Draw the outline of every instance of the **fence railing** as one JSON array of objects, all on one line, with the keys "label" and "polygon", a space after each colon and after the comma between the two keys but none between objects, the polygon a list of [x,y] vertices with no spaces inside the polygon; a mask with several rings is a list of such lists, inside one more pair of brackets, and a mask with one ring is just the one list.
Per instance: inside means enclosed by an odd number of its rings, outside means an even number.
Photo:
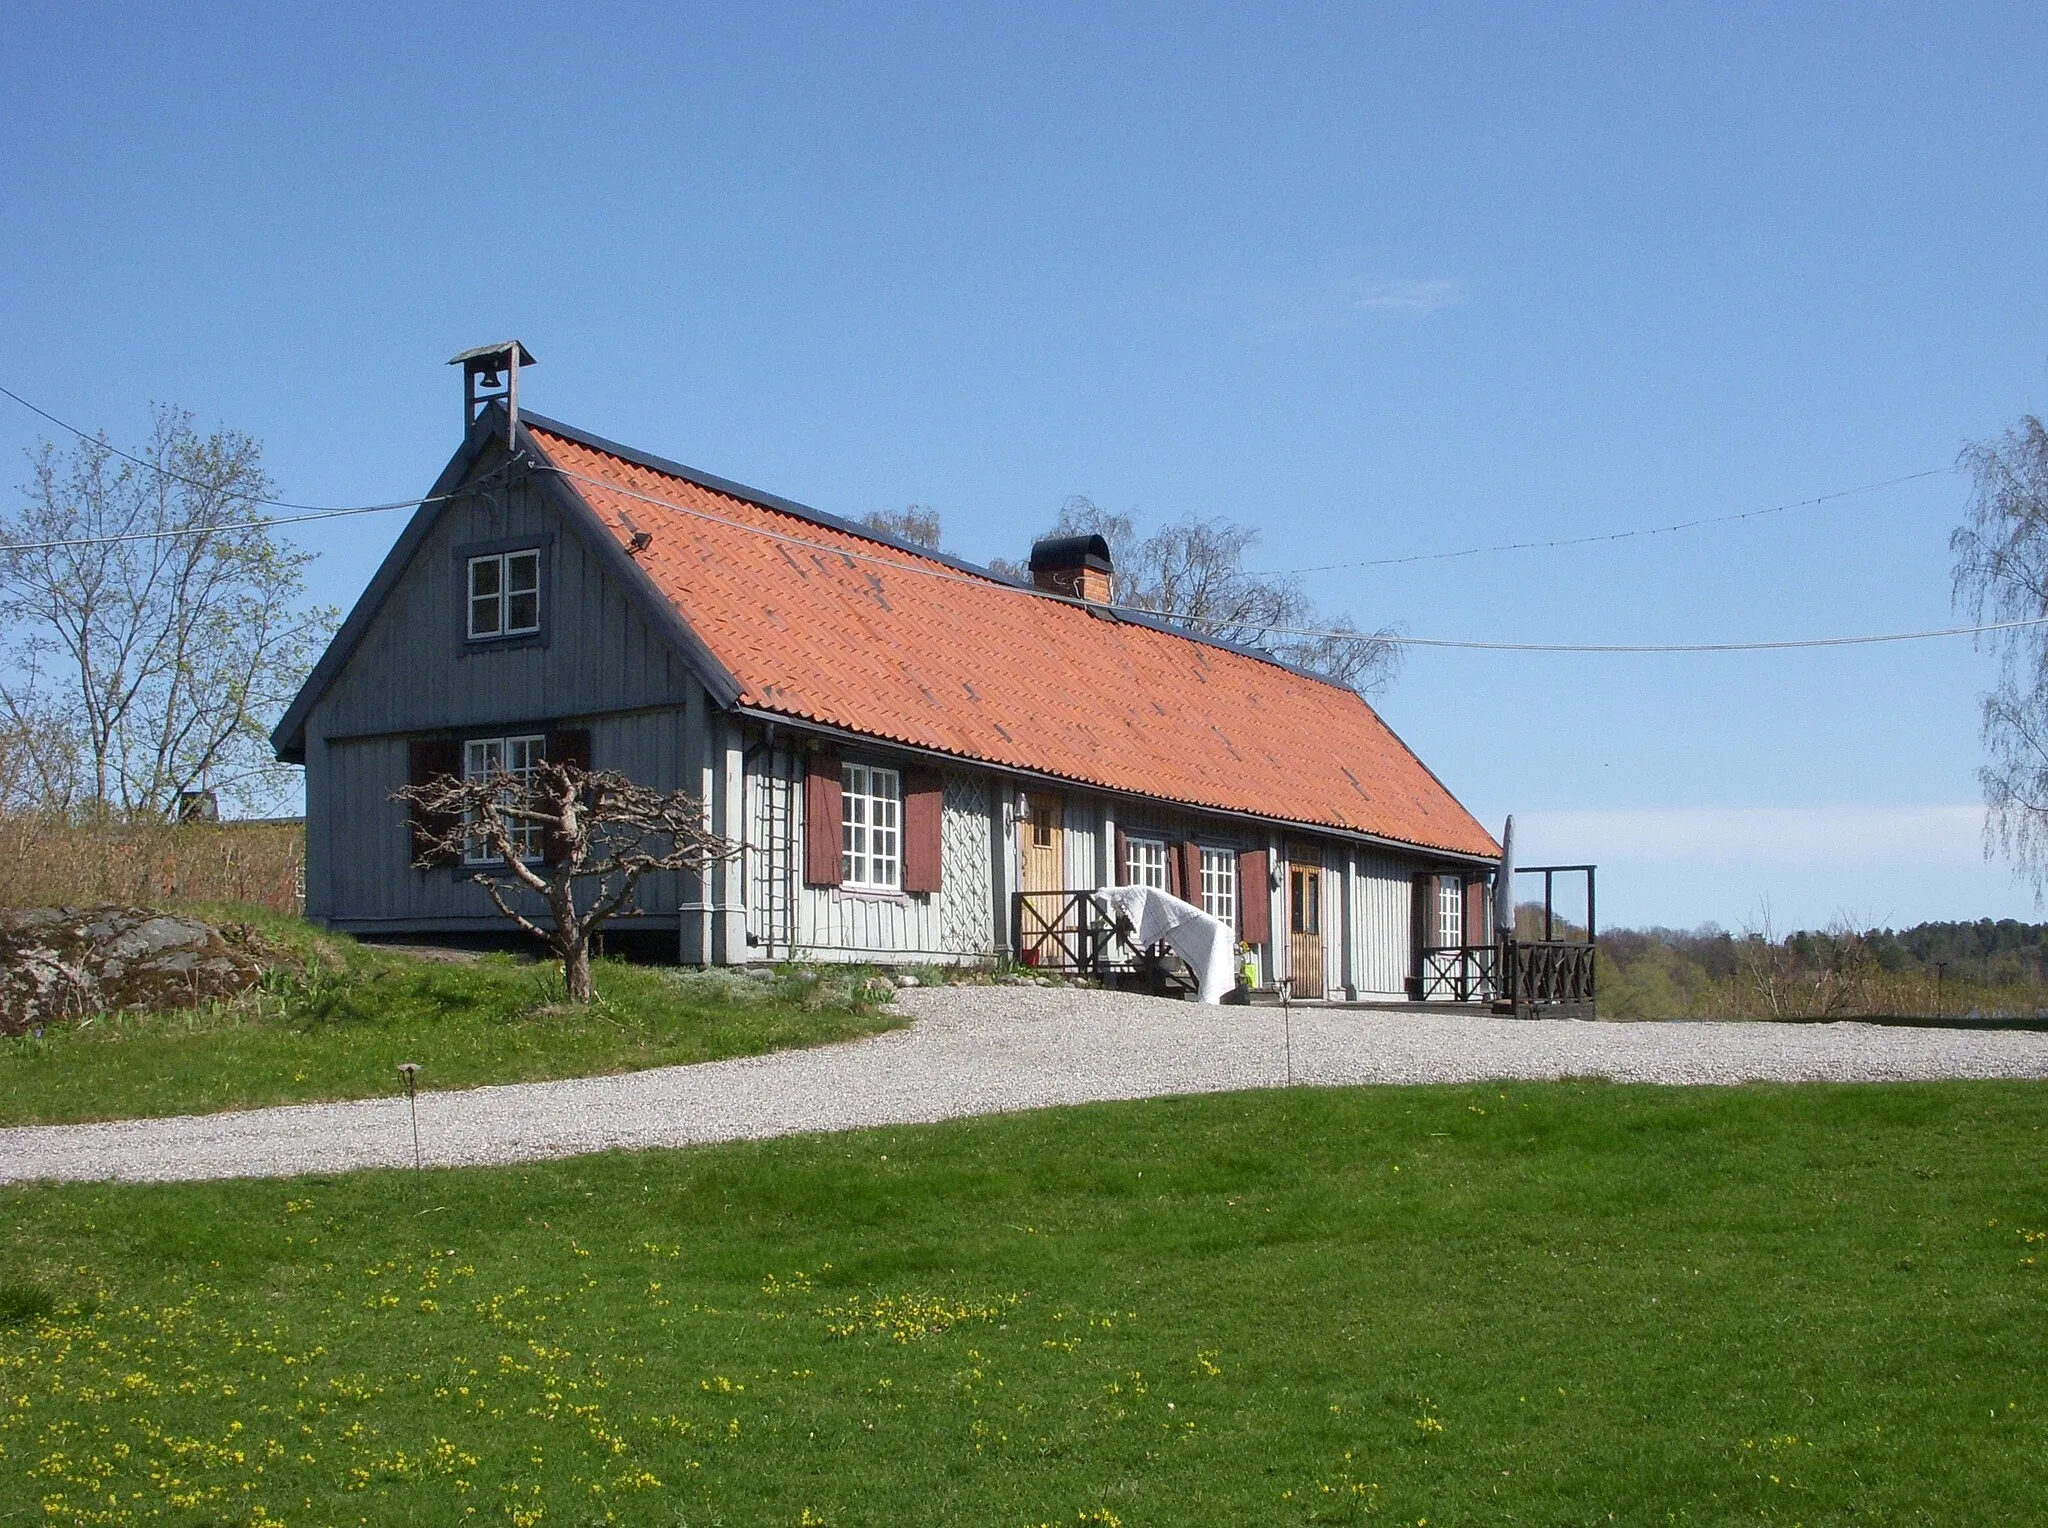
[{"label": "fence railing", "polygon": [[1498,944],[1426,947],[1421,953],[1419,995],[1424,1001],[1491,1002],[1499,1013],[1512,1012],[1521,1017],[1593,1017],[1595,1009],[1596,946],[1588,940],[1507,940]]},{"label": "fence railing", "polygon": [[1510,940],[1503,942],[1500,989],[1495,998],[1497,1010],[1512,1010],[1517,1017],[1594,1017],[1596,1012],[1596,945],[1590,941],[1532,941]]},{"label": "fence railing", "polygon": [[1498,991],[1497,981],[1499,949],[1494,945],[1425,947],[1421,961],[1421,998],[1426,1001],[1480,1002],[1494,1000]]},{"label": "fence railing", "polygon": [[1015,957],[1020,965],[1033,969],[1111,981],[1137,976],[1155,993],[1193,991],[1192,975],[1182,960],[1163,944],[1141,948],[1128,937],[1128,926],[1113,919],[1104,904],[1087,889],[1014,893],[1012,925]]}]

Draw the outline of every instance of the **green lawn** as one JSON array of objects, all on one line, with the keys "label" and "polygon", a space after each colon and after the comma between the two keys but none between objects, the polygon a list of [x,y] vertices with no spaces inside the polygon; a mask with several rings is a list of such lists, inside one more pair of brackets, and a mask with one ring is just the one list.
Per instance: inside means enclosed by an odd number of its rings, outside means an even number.
[{"label": "green lawn", "polygon": [[277,973],[243,1000],[190,1012],[102,1016],[74,1028],[51,1028],[40,1038],[0,1039],[0,1125],[97,1120],[390,1094],[399,1088],[398,1062],[419,1062],[421,1087],[446,1088],[597,1074],[755,1053],[876,1033],[905,1021],[860,999],[865,972],[787,972],[771,983],[607,961],[595,964],[599,1003],[588,1010],[562,1007],[559,967],[491,956],[465,966],[424,962],[249,908],[215,908],[203,915],[254,923],[303,969]]},{"label": "green lawn", "polygon": [[2042,1089],[2024,1084],[1687,1090],[1564,1085],[1280,1092],[1103,1106],[935,1126],[499,1169],[182,1187],[55,1187],[8,1192],[0,1265],[0,1521],[70,1523],[943,1525],[1902,1523],[2038,1523],[2048,1462]]}]

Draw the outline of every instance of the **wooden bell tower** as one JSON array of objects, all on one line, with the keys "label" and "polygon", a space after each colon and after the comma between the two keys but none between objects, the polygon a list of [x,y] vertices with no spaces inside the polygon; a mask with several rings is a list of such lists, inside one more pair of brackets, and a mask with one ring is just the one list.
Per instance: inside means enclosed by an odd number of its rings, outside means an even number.
[{"label": "wooden bell tower", "polygon": [[521,368],[535,364],[535,359],[521,342],[516,340],[467,350],[452,358],[448,364],[463,367],[464,405],[464,427],[465,433],[491,402],[503,401],[507,413],[507,446],[513,445],[518,421],[518,387]]}]

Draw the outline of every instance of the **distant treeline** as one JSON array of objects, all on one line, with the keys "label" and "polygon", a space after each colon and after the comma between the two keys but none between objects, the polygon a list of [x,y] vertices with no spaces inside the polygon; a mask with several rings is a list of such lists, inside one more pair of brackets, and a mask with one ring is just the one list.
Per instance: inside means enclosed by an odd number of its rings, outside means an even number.
[{"label": "distant treeline", "polygon": [[1767,930],[1732,933],[1711,925],[1690,932],[1659,928],[1606,930],[1600,937],[1599,1008],[1603,1015],[1618,1018],[1847,1017],[1857,1015],[2036,1015],[2048,1009],[2048,925],[1986,919],[1973,922],[1924,923],[1907,929],[1801,931],[1779,938]]}]

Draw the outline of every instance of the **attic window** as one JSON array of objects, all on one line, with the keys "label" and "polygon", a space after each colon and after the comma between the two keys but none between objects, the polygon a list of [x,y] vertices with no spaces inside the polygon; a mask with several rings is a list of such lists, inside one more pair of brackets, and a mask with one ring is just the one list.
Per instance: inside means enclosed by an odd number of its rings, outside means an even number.
[{"label": "attic window", "polygon": [[467,635],[473,641],[532,634],[540,631],[540,551],[535,547],[468,558],[467,567]]}]

